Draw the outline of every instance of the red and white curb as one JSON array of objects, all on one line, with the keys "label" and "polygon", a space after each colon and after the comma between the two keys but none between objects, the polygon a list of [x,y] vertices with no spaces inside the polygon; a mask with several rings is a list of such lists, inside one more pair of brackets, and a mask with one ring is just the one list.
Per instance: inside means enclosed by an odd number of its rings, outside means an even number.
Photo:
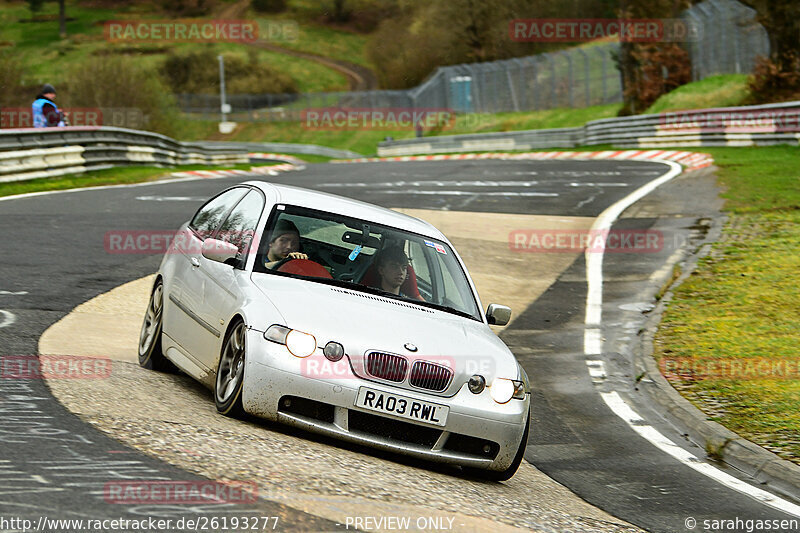
[{"label": "red and white curb", "polygon": [[172,177],[183,178],[202,178],[209,179],[236,176],[246,176],[256,174],[262,174],[271,176],[275,176],[282,172],[296,170],[301,170],[305,166],[288,163],[284,163],[276,165],[252,167],[248,170],[231,169],[225,170],[200,170],[176,172],[171,174]]},{"label": "red and white curb", "polygon": [[692,171],[707,167],[713,164],[713,159],[709,154],[696,152],[660,150],[628,150],[612,151],[585,152],[575,151],[509,153],[501,152],[482,153],[423,155],[349,159],[331,161],[334,163],[391,162],[428,161],[455,160],[486,160],[490,159],[509,160],[551,160],[555,159],[584,160],[612,159],[620,160],[672,161],[683,165],[686,171]]},{"label": "red and white curb", "polygon": [[306,163],[303,160],[293,156],[284,154],[270,153],[248,153],[248,157],[251,159],[264,159],[280,161],[293,164],[297,166],[302,166]]}]

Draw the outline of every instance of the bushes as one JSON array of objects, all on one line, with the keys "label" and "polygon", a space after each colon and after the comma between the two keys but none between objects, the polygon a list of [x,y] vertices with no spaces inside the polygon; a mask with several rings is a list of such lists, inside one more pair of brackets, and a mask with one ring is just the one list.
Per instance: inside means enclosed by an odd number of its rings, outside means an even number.
[{"label": "bushes", "polygon": [[216,0],[162,0],[161,3],[163,9],[172,15],[183,17],[200,17],[205,16],[212,12],[217,3]]},{"label": "bushes", "polygon": [[[224,53],[226,89],[229,94],[296,93],[297,89],[294,80],[286,74],[275,70],[265,63],[259,62],[257,52],[251,49],[246,57],[231,53]],[[200,51],[191,52],[187,54],[170,54],[166,59],[161,71],[173,93],[204,94],[219,94],[219,65],[216,52],[209,47]]]},{"label": "bushes", "polygon": [[287,3],[286,0],[251,0],[251,6],[256,12],[263,13],[279,13],[285,11],[287,7]]},{"label": "bushes", "polygon": [[[23,69],[19,60],[9,52],[2,52],[0,55],[0,107],[12,107],[18,105],[22,91],[22,81]],[[25,95],[24,99],[26,102],[31,96]]]},{"label": "bushes", "polygon": [[782,67],[772,60],[760,56],[752,75],[749,79],[749,88],[751,96],[751,103],[763,103],[792,100],[800,98],[800,57],[795,53],[787,53],[783,58]]},{"label": "bushes", "polygon": [[73,108],[114,108],[133,109],[144,115],[144,123],[138,128],[173,136],[180,132],[177,123],[178,113],[174,98],[159,76],[155,75],[153,71],[137,66],[136,62],[129,59],[111,56],[100,56],[91,58],[70,73],[68,87],[68,101],[61,102]]},{"label": "bushes", "polygon": [[658,98],[674,89],[691,81],[691,61],[687,52],[675,43],[655,43],[653,44],[636,44],[631,47],[630,58],[635,66],[633,78],[626,80],[624,91],[626,104],[620,111],[620,116],[642,113],[656,102]]}]

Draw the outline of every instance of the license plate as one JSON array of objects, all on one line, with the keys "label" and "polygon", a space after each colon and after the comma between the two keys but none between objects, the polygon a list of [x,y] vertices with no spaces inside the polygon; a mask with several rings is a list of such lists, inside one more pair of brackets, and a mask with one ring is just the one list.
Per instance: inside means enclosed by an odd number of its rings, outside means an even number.
[{"label": "license plate", "polygon": [[449,412],[449,406],[437,404],[389,393],[362,387],[360,387],[354,406],[411,420],[440,426],[444,426]]}]

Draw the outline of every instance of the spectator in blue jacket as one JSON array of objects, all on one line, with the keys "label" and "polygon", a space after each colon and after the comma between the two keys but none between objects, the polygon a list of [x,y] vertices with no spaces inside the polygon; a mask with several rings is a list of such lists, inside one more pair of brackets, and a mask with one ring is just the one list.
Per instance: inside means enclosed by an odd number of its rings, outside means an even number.
[{"label": "spectator in blue jacket", "polygon": [[37,128],[63,126],[67,125],[65,116],[57,107],[54,101],[56,94],[55,88],[50,84],[45,84],[36,99],[32,105],[33,126]]}]

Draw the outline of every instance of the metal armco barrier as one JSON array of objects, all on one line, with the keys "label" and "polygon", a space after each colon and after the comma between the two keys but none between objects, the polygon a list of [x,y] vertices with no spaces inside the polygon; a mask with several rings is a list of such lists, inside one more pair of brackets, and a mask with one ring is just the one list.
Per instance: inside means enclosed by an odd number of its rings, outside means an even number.
[{"label": "metal armco barrier", "polygon": [[245,163],[249,162],[246,148],[222,147],[197,143],[181,142],[156,133],[111,127],[67,127],[7,130],[0,130],[0,182],[19,181],[63,175],[120,166],[140,165],[167,166],[195,164],[215,165]]},{"label": "metal armco barrier", "polygon": [[195,144],[216,149],[242,149],[251,152],[265,152],[289,154],[314,155],[342,159],[363,157],[363,155],[349,150],[334,149],[329,147],[310,144],[266,142],[242,142],[220,141],[197,141]]},{"label": "metal armco barrier", "polygon": [[378,143],[378,155],[382,157],[442,153],[508,150],[524,150],[604,145],[612,145],[622,148],[704,147],[723,146],[749,146],[783,144],[800,145],[800,101],[777,104],[707,109],[596,120],[589,122],[580,128],[549,129],[494,133],[427,137]]}]

